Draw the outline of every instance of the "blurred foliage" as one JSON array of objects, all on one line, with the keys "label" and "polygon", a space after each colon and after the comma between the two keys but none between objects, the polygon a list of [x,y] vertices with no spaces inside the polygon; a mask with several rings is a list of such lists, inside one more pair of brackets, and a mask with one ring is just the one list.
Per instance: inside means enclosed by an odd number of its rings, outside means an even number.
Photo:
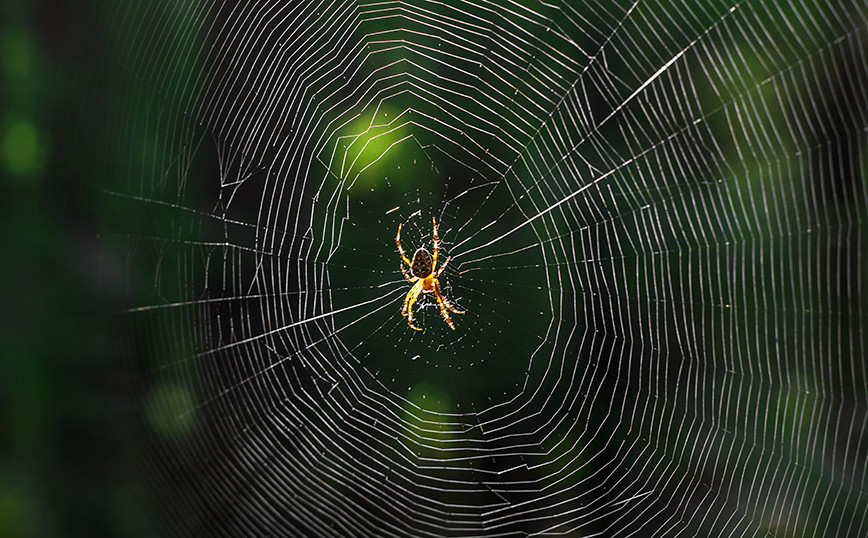
[{"label": "blurred foliage", "polygon": [[134,478],[133,427],[125,427],[132,395],[117,393],[117,357],[125,338],[106,313],[117,307],[117,298],[106,294],[103,254],[97,246],[97,233],[90,208],[96,203],[103,176],[91,173],[96,169],[95,152],[87,156],[84,141],[96,133],[82,128],[83,89],[105,75],[99,48],[84,37],[98,35],[98,24],[86,29],[80,24],[97,5],[79,5],[77,17],[68,17],[71,6],[45,1],[0,2],[0,167],[4,194],[0,199],[0,226],[3,242],[0,275],[4,305],[0,313],[0,536],[86,536],[127,535],[150,527],[142,491]]}]

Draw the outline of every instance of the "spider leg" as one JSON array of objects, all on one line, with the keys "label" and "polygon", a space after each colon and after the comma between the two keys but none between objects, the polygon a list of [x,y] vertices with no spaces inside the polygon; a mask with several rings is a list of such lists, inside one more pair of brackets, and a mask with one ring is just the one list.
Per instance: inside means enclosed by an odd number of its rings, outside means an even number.
[{"label": "spider leg", "polygon": [[[466,312],[458,309],[449,300],[442,296],[440,292],[439,284],[439,280],[435,279],[435,283],[436,293],[442,298],[444,303],[448,309],[457,314],[463,314]],[[448,258],[447,261],[448,263]],[[445,268],[445,263],[444,266]]]},{"label": "spider leg", "polygon": [[404,276],[407,280],[411,282],[415,282],[419,278],[414,276],[407,270],[407,269],[404,265],[401,265],[401,269]]},{"label": "spider leg", "polygon": [[451,258],[446,258],[445,262],[443,264],[440,268],[440,269],[435,272],[435,278],[440,276],[439,275],[441,274],[448,264],[448,263]]},{"label": "spider leg", "polygon": [[433,251],[432,272],[436,271],[439,246],[439,239],[436,218],[432,217],[433,225]]},{"label": "spider leg", "polygon": [[419,293],[422,283],[418,282],[412,286],[406,295],[403,304],[401,314],[406,317],[408,314],[408,310],[411,300]]},{"label": "spider leg", "polygon": [[400,236],[402,224],[399,224],[398,233],[397,231],[396,240],[397,246],[402,259],[408,266],[412,266],[411,261],[407,257],[401,245],[400,240]]},{"label": "spider leg", "polygon": [[[439,295],[439,281],[436,280],[446,267],[448,263],[451,258],[447,258],[443,264],[440,269],[436,272],[435,277],[435,282],[437,282],[437,289]],[[453,312],[459,314],[463,314],[466,312],[456,309],[455,307],[451,302],[444,298],[444,302],[447,308]]]},{"label": "spider leg", "polygon": [[443,318],[454,331],[455,327],[449,315],[449,310],[453,311],[454,313],[463,314],[463,311],[459,311],[452,306],[451,304],[441,293],[438,280],[436,278],[433,282],[435,295]]},{"label": "spider leg", "polygon": [[455,307],[453,303],[444,298],[445,304],[446,302],[446,307],[454,313],[459,314],[463,314],[466,312],[462,310],[459,310]]},{"label": "spider leg", "polygon": [[413,306],[422,290],[421,281],[420,283],[415,284],[405,299],[404,308],[401,313],[408,318],[408,325],[415,330],[421,331],[422,329],[413,325]]}]

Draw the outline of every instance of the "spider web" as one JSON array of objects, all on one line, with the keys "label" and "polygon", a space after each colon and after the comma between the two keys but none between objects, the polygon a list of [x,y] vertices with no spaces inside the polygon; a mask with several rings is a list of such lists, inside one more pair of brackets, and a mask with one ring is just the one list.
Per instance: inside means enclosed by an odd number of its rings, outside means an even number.
[{"label": "spider web", "polygon": [[[138,333],[133,386],[142,394],[148,452],[143,463],[171,530],[180,535],[399,536],[864,536],[868,534],[864,270],[862,261],[868,116],[865,5],[860,2],[510,2],[145,2],[114,5],[105,48],[125,71],[106,91],[111,120],[106,163],[117,177],[104,241],[123,249],[130,308],[121,314]],[[405,251],[431,247],[432,217],[440,223],[441,253],[451,259],[440,280],[445,295],[464,311],[449,330],[430,295],[417,302],[417,333],[399,313],[407,290],[394,240],[400,223]]]}]

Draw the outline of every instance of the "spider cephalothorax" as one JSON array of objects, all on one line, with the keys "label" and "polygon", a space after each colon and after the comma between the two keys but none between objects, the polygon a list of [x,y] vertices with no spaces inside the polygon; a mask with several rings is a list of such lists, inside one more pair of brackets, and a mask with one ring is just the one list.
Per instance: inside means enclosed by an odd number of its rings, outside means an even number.
[{"label": "spider cephalothorax", "polygon": [[421,293],[433,293],[439,305],[442,317],[453,330],[455,329],[449,315],[449,311],[458,314],[465,313],[456,309],[441,293],[438,278],[448,264],[449,258],[438,269],[437,261],[439,246],[439,240],[436,219],[432,219],[433,223],[433,256],[423,247],[416,250],[412,260],[409,260],[404,252],[400,242],[401,225],[399,225],[396,241],[402,260],[410,269],[409,273],[406,267],[400,266],[406,279],[414,284],[406,296],[403,304],[402,315],[408,318],[409,325],[416,330],[423,330],[413,324],[413,305]]}]

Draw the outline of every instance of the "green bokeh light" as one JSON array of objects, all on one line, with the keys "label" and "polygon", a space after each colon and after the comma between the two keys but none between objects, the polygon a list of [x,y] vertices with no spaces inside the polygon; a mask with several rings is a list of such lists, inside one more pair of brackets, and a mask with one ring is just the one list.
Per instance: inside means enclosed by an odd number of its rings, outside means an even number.
[{"label": "green bokeh light", "polygon": [[27,120],[15,120],[5,126],[0,141],[0,156],[5,172],[14,176],[23,176],[33,174],[41,170],[44,159],[44,149],[40,134],[34,124]]},{"label": "green bokeh light", "polygon": [[367,195],[381,182],[391,169],[390,164],[396,160],[401,160],[408,148],[404,143],[410,134],[405,124],[408,120],[387,104],[380,103],[375,111],[363,114],[348,126],[343,137],[344,142],[342,150],[338,155],[340,161],[334,169],[341,170],[342,175],[347,179],[347,186],[357,195]]},{"label": "green bokeh light", "polygon": [[30,73],[32,55],[31,50],[31,46],[26,34],[20,30],[16,29],[7,29],[0,34],[0,55],[2,55],[2,68],[5,76],[11,78],[22,78],[26,76]]},{"label": "green bokeh light", "polygon": [[187,388],[175,383],[165,382],[157,385],[153,390],[147,404],[146,415],[153,430],[159,434],[166,436],[182,435],[190,431],[194,425],[195,419],[193,400],[192,396]]}]

